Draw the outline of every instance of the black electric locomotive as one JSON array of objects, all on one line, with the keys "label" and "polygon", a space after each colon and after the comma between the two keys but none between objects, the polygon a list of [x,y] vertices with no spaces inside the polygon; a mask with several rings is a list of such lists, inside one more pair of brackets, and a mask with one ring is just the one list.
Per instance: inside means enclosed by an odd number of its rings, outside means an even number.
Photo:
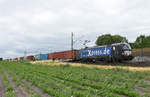
[{"label": "black electric locomotive", "polygon": [[89,48],[82,49],[78,51],[77,55],[77,59],[83,61],[81,60],[94,61],[118,61],[131,60],[133,59],[131,46],[127,43],[116,43],[114,44],[102,46],[98,46]]}]

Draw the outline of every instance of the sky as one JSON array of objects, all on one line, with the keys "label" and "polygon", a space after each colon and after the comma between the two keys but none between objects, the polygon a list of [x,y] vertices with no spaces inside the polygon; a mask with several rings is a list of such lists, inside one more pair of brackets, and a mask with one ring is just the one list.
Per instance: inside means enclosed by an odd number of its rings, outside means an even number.
[{"label": "sky", "polygon": [[150,35],[150,0],[0,0],[0,57],[6,58],[10,58],[19,57],[24,55],[24,51],[26,51],[28,55],[40,53],[55,52],[57,51],[70,50],[71,40],[71,32],[75,33],[74,34],[74,49],[84,48],[83,44],[86,39],[92,41],[87,46],[94,46],[96,40],[98,36],[105,34],[110,34],[114,35],[118,34],[127,38],[130,42],[134,42],[138,36],[142,34],[145,35]]}]

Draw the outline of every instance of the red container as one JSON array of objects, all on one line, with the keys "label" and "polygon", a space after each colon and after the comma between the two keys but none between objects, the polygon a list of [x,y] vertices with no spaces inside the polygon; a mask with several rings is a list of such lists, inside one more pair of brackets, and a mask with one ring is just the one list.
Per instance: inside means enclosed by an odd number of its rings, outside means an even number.
[{"label": "red container", "polygon": [[54,61],[54,59],[58,60],[63,59],[75,59],[76,57],[77,50],[69,50],[67,51],[58,52],[50,53],[49,55],[49,59],[53,59]]},{"label": "red container", "polygon": [[18,61],[18,58],[15,58],[16,61]]},{"label": "red container", "polygon": [[24,60],[24,57],[20,57],[20,60]]},{"label": "red container", "polygon": [[35,60],[34,56],[27,56],[26,59],[29,60],[34,61]]}]

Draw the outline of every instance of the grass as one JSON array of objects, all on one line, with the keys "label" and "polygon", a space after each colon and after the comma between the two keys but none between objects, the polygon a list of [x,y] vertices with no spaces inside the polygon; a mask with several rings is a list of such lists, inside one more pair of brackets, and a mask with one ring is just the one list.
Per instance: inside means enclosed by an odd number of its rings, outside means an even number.
[{"label": "grass", "polygon": [[121,64],[117,66],[113,65],[115,66],[110,65],[106,65],[92,64],[85,64],[81,63],[83,64],[79,63],[72,63],[68,64],[67,62],[63,62],[57,61],[54,62],[50,60],[47,60],[43,61],[32,61],[29,63],[37,65],[52,66],[64,66],[68,65],[66,66],[70,65],[68,66],[79,67],[84,67],[93,68],[108,69],[112,69],[117,68],[133,71],[150,71],[150,67],[142,67],[138,66],[140,67],[127,66],[123,64]]},{"label": "grass", "polygon": [[[55,65],[50,66],[44,65],[45,66],[39,65],[33,65],[29,63],[15,62],[0,62],[0,63],[4,69],[9,70],[12,72],[16,73],[16,75],[23,79],[25,79],[29,81],[34,85],[40,88],[45,92],[55,97],[72,97],[70,96],[77,97],[120,97],[123,95],[129,97],[150,97],[150,84],[146,83],[146,81],[150,80],[150,72],[148,71],[138,72],[140,71],[134,71],[134,72],[127,70],[119,68],[107,69],[100,68],[96,68],[78,67],[74,67],[69,64],[65,65],[63,64],[55,66]],[[135,87],[140,87],[145,89],[148,91],[144,91],[144,95],[140,95],[140,90],[138,91],[135,90]],[[53,64],[55,63],[50,63]]]},{"label": "grass", "polygon": [[6,76],[2,69],[2,66],[0,64],[0,74],[1,74],[3,78],[3,82],[5,87],[6,94],[5,92],[6,97],[16,97],[16,95],[14,91],[14,88],[10,85],[9,81]]}]

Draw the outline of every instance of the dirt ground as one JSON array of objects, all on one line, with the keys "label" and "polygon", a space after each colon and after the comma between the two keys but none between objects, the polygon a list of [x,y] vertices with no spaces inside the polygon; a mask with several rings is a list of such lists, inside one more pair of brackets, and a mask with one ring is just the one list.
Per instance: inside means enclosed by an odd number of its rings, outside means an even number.
[{"label": "dirt ground", "polygon": [[139,67],[127,66],[117,66],[119,65],[116,66],[112,65],[114,66],[110,65],[106,65],[94,64],[90,64],[76,63],[71,63],[56,61],[54,62],[50,60],[46,60],[42,61],[37,61],[31,62],[32,64],[47,65],[59,65],[64,64],[62,65],[69,64],[72,66],[83,66],[91,68],[98,68],[109,69],[118,68],[125,69],[133,71],[150,71],[150,67],[146,66],[147,67],[143,67],[137,66]]},{"label": "dirt ground", "polygon": [[11,77],[9,76],[7,72],[5,72],[5,73],[7,77],[10,82],[10,84],[14,87],[16,95],[16,97],[29,97],[28,93],[26,92],[24,88],[20,86],[18,87]]},{"label": "dirt ground", "polygon": [[1,75],[0,76],[0,97],[5,97],[5,88],[3,83],[3,79]]},{"label": "dirt ground", "polygon": [[[10,84],[14,89],[14,90],[16,97],[52,97],[46,93],[39,88],[33,85],[29,82],[24,79],[20,79],[15,73],[15,76],[21,80],[22,84],[25,84],[23,85],[28,86],[29,89],[27,93],[27,90],[21,85],[17,86],[16,82],[14,81],[12,77],[7,73],[9,72],[4,71],[4,73],[8,79]],[[0,97],[6,97],[6,93],[4,85],[2,76],[0,74]],[[39,96],[31,96],[31,92],[32,94],[35,93],[41,95]]]},{"label": "dirt ground", "polygon": [[44,93],[41,89],[36,87],[36,86],[33,85],[29,82],[24,79],[22,79],[22,82],[31,87],[30,88],[30,89],[35,92],[41,95],[41,97],[52,97],[46,93]]}]

